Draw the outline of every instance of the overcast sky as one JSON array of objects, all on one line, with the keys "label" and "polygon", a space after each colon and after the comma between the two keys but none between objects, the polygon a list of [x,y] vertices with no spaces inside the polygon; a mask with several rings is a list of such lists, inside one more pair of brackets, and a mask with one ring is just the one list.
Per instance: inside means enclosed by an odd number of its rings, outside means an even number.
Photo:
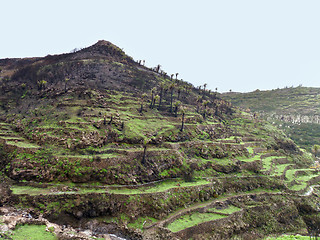
[{"label": "overcast sky", "polygon": [[244,92],[297,85],[320,87],[320,0],[314,0],[166,0],[157,1],[149,0],[56,0],[52,1],[36,0],[2,0],[0,7],[0,58],[42,56],[69,52],[75,48],[87,47],[102,39],[110,41],[118,46],[135,59],[146,60],[146,65],[152,67],[160,63],[169,74],[178,72],[180,77],[196,86],[207,83],[209,88],[213,89],[217,87],[220,92],[232,90]]}]

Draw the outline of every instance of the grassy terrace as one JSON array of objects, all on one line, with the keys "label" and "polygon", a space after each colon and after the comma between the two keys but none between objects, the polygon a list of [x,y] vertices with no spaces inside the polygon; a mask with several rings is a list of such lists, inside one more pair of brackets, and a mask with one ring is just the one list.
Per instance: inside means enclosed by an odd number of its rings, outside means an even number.
[{"label": "grassy terrace", "polygon": [[272,237],[268,237],[264,239],[266,240],[310,240],[310,237],[309,236],[295,235],[280,235],[282,236]]},{"label": "grassy terrace", "polygon": [[242,210],[242,209],[232,205],[230,205],[225,208],[221,208],[217,207],[211,208],[206,209],[205,212],[197,212],[193,210],[206,208],[206,207],[211,205],[215,201],[223,202],[227,200],[231,197],[240,195],[253,194],[253,193],[260,194],[268,193],[275,194],[280,193],[279,190],[274,190],[258,188],[250,191],[244,192],[242,194],[234,193],[230,193],[224,194],[219,196],[213,200],[203,202],[192,205],[187,209],[195,212],[190,213],[185,209],[179,209],[175,212],[169,215],[167,219],[174,218],[174,216],[182,213],[182,215],[173,221],[166,225],[169,230],[173,232],[177,232],[190,227],[193,227],[199,224],[220,219],[225,218],[229,215]]},{"label": "grassy terrace", "polygon": [[[162,192],[175,188],[191,187],[195,186],[199,186],[209,184],[211,182],[203,179],[198,179],[193,182],[186,182],[181,179],[177,179],[175,180],[168,180],[161,182],[155,184],[150,186],[140,186],[136,188],[133,187],[129,188],[124,186],[104,185],[94,184],[90,187],[79,184],[68,184],[71,186],[77,187],[79,191],[59,191],[53,187],[60,186],[64,186],[64,183],[53,185],[52,187],[42,188],[33,187],[27,186],[12,186],[13,194],[27,194],[31,195],[48,194],[72,194],[99,193],[103,193],[107,192],[117,194],[131,195],[136,194],[142,194]],[[306,187],[309,180],[319,175],[312,170],[308,169],[290,169],[286,171],[287,184],[294,180],[296,181],[296,184],[290,186],[290,189],[298,191]],[[281,176],[283,173],[286,167],[293,165],[291,164],[277,164],[275,170],[271,176]],[[101,156],[108,157],[115,156],[112,154],[104,154],[95,156]],[[275,157],[269,157],[264,159],[270,162]],[[302,174],[295,176],[297,171],[302,171]],[[258,155],[252,158],[261,158]],[[102,187],[105,189],[98,189],[94,186],[101,188]],[[79,156],[72,156],[75,157],[81,157]],[[258,192],[261,190],[257,190]]]},{"label": "grassy terrace", "polygon": [[150,193],[163,192],[173,188],[191,187],[209,184],[211,182],[204,180],[201,179],[194,182],[174,181],[165,181],[150,187],[141,187],[137,189],[122,188],[114,189],[110,189],[109,192],[117,194],[125,194],[129,195],[134,194],[139,194]]},{"label": "grassy terrace", "polygon": [[259,153],[261,154],[258,154],[250,158],[244,157],[238,157],[237,159],[241,161],[248,162],[258,161],[261,160],[261,155],[263,154]]},{"label": "grassy terrace", "polygon": [[128,224],[128,226],[132,228],[144,230],[142,229],[147,225],[149,225],[158,221],[157,219],[150,217],[140,217],[133,222]]},{"label": "grassy terrace", "polygon": [[50,195],[65,194],[78,194],[97,193],[104,193],[107,191],[104,189],[84,188],[82,188],[77,191],[60,191],[56,189],[54,189],[54,187],[43,188],[39,188],[27,186],[21,186],[13,185],[15,186],[11,186],[12,193],[18,195],[27,194],[32,196],[39,195],[52,194]]},{"label": "grassy terrace", "polygon": [[25,139],[21,137],[9,136],[0,136],[0,139],[9,140],[13,140],[11,141],[18,140],[25,140]]},{"label": "grassy terrace", "polygon": [[105,159],[117,157],[121,156],[120,154],[114,153],[106,153],[102,154],[96,154],[88,155],[90,154],[82,155],[55,155],[60,158],[65,158],[69,159],[71,158],[84,159],[88,159],[93,160],[93,159],[98,157],[102,159]]},{"label": "grassy terrace", "polygon": [[274,171],[271,175],[272,176],[280,176],[284,173],[285,169],[289,166],[293,166],[293,164],[278,164],[280,165],[276,165],[276,169]]},{"label": "grassy terrace", "polygon": [[271,156],[270,157],[264,158],[263,161],[263,169],[265,170],[269,170],[272,164],[272,160],[276,158],[277,157]]},{"label": "grassy terrace", "polygon": [[27,142],[23,142],[19,141],[20,142],[11,141],[7,141],[6,144],[15,146],[21,148],[39,148],[41,147],[37,145],[32,143]]},{"label": "grassy terrace", "polygon": [[29,239],[36,240],[57,240],[58,238],[52,233],[46,231],[46,226],[44,225],[20,225],[15,228],[10,237],[15,240],[25,240]]},{"label": "grassy terrace", "polygon": [[[289,186],[289,189],[296,191],[302,190],[303,189],[307,187],[308,183],[312,178],[319,176],[319,174],[309,169],[290,169],[292,170],[288,170],[286,176],[288,184],[289,183],[294,180],[295,180],[296,184]],[[297,171],[301,171],[305,173],[303,174],[298,176],[294,176]]]},{"label": "grassy terrace", "polygon": [[206,210],[209,212],[211,212],[225,214],[231,214],[235,212],[237,212],[241,210],[241,208],[236,207],[232,205],[230,205],[226,208],[222,208],[218,209],[219,208],[211,208]]},{"label": "grassy terrace", "polygon": [[[136,194],[141,194],[163,192],[175,188],[188,187],[199,186],[203,185],[210,184],[210,181],[200,179],[194,182],[185,182],[181,180],[169,180],[162,182],[158,183],[153,186],[145,186],[139,187],[135,189],[117,186],[107,185],[99,185],[101,186],[96,185],[96,187],[103,187],[103,189],[94,188],[94,184],[91,188],[85,187],[80,186],[82,185],[78,185],[70,184],[73,186],[77,186],[78,191],[60,191],[54,188],[56,186],[52,186],[45,188],[25,186],[20,186],[14,185],[10,187],[14,194],[18,195],[25,194],[31,195],[50,194],[75,194],[98,193],[104,193],[109,192],[109,193],[129,195]],[[63,184],[61,185],[58,186],[63,186]]]},{"label": "grassy terrace", "polygon": [[177,232],[187,228],[195,226],[201,223],[215,220],[227,217],[224,215],[213,213],[204,213],[194,212],[196,213],[181,216],[181,217],[169,224],[168,224],[167,228],[171,231],[173,232]]},{"label": "grassy terrace", "polygon": [[227,215],[240,211],[241,209],[232,205],[229,205],[228,207],[221,209],[215,208],[211,208],[207,209],[207,211],[202,213],[198,212],[196,212],[189,214],[184,215],[178,218],[172,222],[168,224],[167,228],[171,231],[173,232],[177,232],[189,227],[192,227],[202,223],[219,219],[227,217]]}]

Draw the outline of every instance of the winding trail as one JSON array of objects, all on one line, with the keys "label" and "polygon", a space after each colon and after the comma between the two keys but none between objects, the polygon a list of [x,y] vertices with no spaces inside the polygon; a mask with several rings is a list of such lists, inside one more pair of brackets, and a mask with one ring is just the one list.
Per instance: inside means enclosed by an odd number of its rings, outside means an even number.
[{"label": "winding trail", "polygon": [[[156,227],[163,228],[169,222],[182,215],[187,214],[192,210],[204,208],[218,201],[227,201],[228,199],[235,198],[248,195],[249,194],[263,194],[267,193],[273,195],[279,195],[283,194],[288,195],[297,195],[295,194],[283,192],[270,193],[264,191],[252,193],[239,194],[233,195],[220,198],[219,197],[212,200],[208,200],[207,202],[203,203],[198,203],[184,209],[181,209],[171,214],[165,219],[159,221],[143,228],[146,230],[152,229]],[[302,197],[310,196],[314,193],[314,188],[319,188],[320,186],[320,185],[311,185],[308,189],[307,188],[305,193],[298,195]]]},{"label": "winding trail", "polygon": [[182,209],[179,210],[171,214],[165,219],[159,221],[148,226],[144,227],[144,230],[153,229],[151,228],[158,227],[163,228],[167,223],[173,220],[178,217],[188,213],[193,210],[207,207],[216,202],[223,202],[228,200],[232,198],[236,198],[248,195],[249,194],[264,194],[268,193],[269,194],[276,195],[283,194],[282,192],[270,193],[263,191],[259,192],[256,192],[240,194],[232,195],[230,196],[220,197],[210,200],[203,202],[198,203],[186,208]]}]

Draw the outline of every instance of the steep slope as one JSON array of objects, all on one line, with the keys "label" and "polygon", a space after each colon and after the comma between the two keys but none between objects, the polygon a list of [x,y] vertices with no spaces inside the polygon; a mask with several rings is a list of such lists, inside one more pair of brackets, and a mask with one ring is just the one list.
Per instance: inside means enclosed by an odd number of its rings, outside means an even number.
[{"label": "steep slope", "polygon": [[258,113],[270,121],[275,123],[280,128],[297,143],[302,147],[311,150],[312,146],[320,143],[320,97],[319,99],[320,89],[316,88],[298,87],[294,88],[289,88],[267,91],[257,91],[249,93],[229,94],[224,94],[223,98],[230,101],[235,105],[240,107],[243,109],[249,109],[253,112]]},{"label": "steep slope", "polygon": [[[4,194],[0,200],[3,205],[12,204],[35,216],[41,214],[50,220],[63,225],[81,226],[82,230],[90,230],[90,236],[101,237],[108,232],[136,239],[226,239],[237,236],[246,239],[256,239],[272,233],[292,232],[315,228],[317,222],[306,219],[316,219],[317,199],[310,193],[304,195],[312,185],[312,193],[318,190],[314,185],[319,181],[318,171],[312,168],[313,160],[311,156],[300,149],[280,131],[267,122],[233,107],[214,93],[193,88],[192,84],[170,77],[158,67],[150,69],[136,62],[117,47],[107,41],[99,41],[96,45],[72,53],[41,58],[0,60],[1,69],[0,96],[0,123],[1,168],[6,184],[2,184],[0,189]],[[59,236],[61,228],[56,226],[51,230]]]}]

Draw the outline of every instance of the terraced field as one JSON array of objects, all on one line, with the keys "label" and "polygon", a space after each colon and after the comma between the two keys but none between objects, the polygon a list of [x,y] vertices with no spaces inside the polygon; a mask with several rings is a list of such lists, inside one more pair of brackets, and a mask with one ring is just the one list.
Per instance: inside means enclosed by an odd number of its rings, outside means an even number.
[{"label": "terraced field", "polygon": [[[255,207],[247,203],[243,205],[233,199],[242,198],[254,195],[263,195],[274,196],[287,194],[285,189],[256,188],[251,186],[250,191],[235,190],[234,187],[219,194],[217,189],[225,189],[221,185],[223,181],[234,177],[229,174],[215,171],[213,175],[195,178],[191,182],[187,182],[182,178],[165,179],[144,184],[110,185],[99,182],[89,184],[81,183],[47,183],[38,185],[33,182],[24,181],[11,187],[14,195],[21,196],[26,195],[36,197],[45,195],[49,196],[80,195],[93,197],[98,199],[103,195],[117,196],[122,195],[126,197],[127,201],[140,201],[142,194],[157,199],[160,194],[182,196],[183,192],[195,191],[197,187],[208,187],[215,190],[215,194],[206,198],[199,202],[185,201],[184,207],[176,209],[166,217],[156,217],[144,215],[132,220],[128,220],[127,224],[133,228],[139,228],[147,234],[158,228],[165,228],[175,236],[181,236],[190,231],[197,231],[207,225],[213,225],[237,215],[240,212]],[[246,155],[234,158],[208,159],[201,157],[188,159],[186,151],[180,153],[179,148],[184,148],[184,144],[167,142],[162,147],[149,147],[149,152],[159,152],[165,154],[173,149],[178,150],[183,162],[191,161],[200,164],[218,164],[222,166],[229,166],[236,163],[240,164],[242,170],[241,174],[233,173],[238,180],[252,178],[283,179],[285,186],[293,194],[301,194],[301,191],[307,191],[307,187],[314,183],[309,181],[319,176],[316,170],[310,168],[304,169],[299,168],[289,156],[273,150],[261,148],[261,141],[250,141],[246,138],[230,137],[213,141],[197,141],[193,143],[209,146],[222,146],[231,149],[241,146],[246,150]],[[122,157],[143,152],[143,148],[138,145],[125,145],[121,148],[110,145],[99,148],[93,149],[93,154],[63,155],[57,155],[58,159],[65,158],[72,162],[76,159],[94,161],[98,158],[102,161],[118,161]],[[11,135],[4,139],[10,139],[14,136],[21,141],[27,141],[12,130],[12,126],[2,124],[7,131],[9,130]],[[55,202],[49,198],[46,208]],[[257,167],[253,168],[247,165],[255,163]],[[161,204],[166,205],[165,200]],[[269,203],[262,203],[262,206]],[[200,194],[202,190],[198,190]]]},{"label": "terraced field", "polygon": [[[188,185],[205,185],[214,178],[220,178],[229,177],[228,168],[240,163],[241,177],[252,177],[265,175],[270,177],[283,178],[290,189],[296,189],[299,184],[299,190],[306,188],[308,181],[317,175],[310,169],[300,170],[292,160],[288,160],[287,154],[263,147],[265,139],[254,135],[253,126],[261,123],[249,122],[250,116],[230,121],[226,126],[231,126],[239,132],[243,127],[247,129],[246,136],[232,135],[234,129],[231,130],[225,138],[207,139],[211,128],[224,132],[225,126],[213,119],[205,120],[212,124],[186,123],[186,130],[189,140],[188,142],[175,142],[173,138],[179,133],[180,119],[172,116],[164,116],[157,110],[148,109],[140,115],[133,97],[123,97],[119,94],[109,94],[109,99],[102,104],[107,105],[115,102],[120,98],[124,99],[121,103],[121,112],[112,105],[112,108],[84,107],[88,105],[85,100],[73,100],[71,106],[68,103],[72,98],[62,98],[58,106],[64,106],[64,110],[60,112],[59,116],[68,116],[64,120],[54,121],[40,111],[39,115],[43,115],[45,120],[36,120],[36,126],[19,119],[17,125],[23,128],[22,132],[13,131],[15,125],[0,123],[0,140],[5,149],[17,149],[18,158],[32,158],[26,154],[49,148],[40,146],[46,143],[51,143],[54,151],[49,154],[57,161],[50,167],[61,168],[60,175],[77,174],[79,178],[87,172],[96,169],[110,171],[115,170],[114,174],[121,178],[121,171],[125,166],[126,174],[130,167],[128,159],[141,158],[145,149],[141,144],[141,139],[148,139],[150,145],[147,149],[147,153],[152,156],[152,161],[169,161],[166,168],[158,168],[159,174],[163,179],[172,177],[176,178],[179,170],[171,162],[188,165],[195,162],[198,166],[192,171],[200,179],[195,183],[189,183],[179,182],[145,188],[123,189],[110,189],[108,185],[101,182],[97,184],[111,192],[125,194],[134,194],[158,192],[158,189],[166,189],[176,187],[188,187]],[[118,135],[116,139],[130,139],[135,143],[115,142],[104,143],[103,133],[109,135],[111,129]],[[192,122],[197,115],[191,111],[192,105],[184,105],[187,110],[185,117],[187,122]],[[153,145],[152,142],[157,142],[159,137],[168,139],[160,145]],[[306,176],[294,176],[295,171],[307,171]],[[14,170],[21,171],[29,170],[29,166],[18,167]],[[212,163],[222,169],[207,169]],[[133,186],[139,184],[124,180],[127,184]],[[216,157],[219,150],[226,155]],[[84,145],[75,152],[74,147]],[[69,169],[65,169],[65,164],[69,165]],[[98,94],[97,99],[103,99]],[[237,169],[233,174],[237,175]],[[296,184],[291,183],[296,180]]]}]

